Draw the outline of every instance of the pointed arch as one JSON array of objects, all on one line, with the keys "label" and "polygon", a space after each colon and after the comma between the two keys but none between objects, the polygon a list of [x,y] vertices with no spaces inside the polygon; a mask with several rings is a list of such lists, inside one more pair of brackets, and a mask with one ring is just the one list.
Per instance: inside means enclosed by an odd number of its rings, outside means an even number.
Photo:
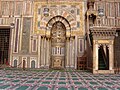
[{"label": "pointed arch", "polygon": [[50,34],[53,24],[59,21],[59,22],[63,23],[66,29],[66,37],[70,37],[71,33],[71,25],[69,23],[64,17],[60,16],[56,16],[52,18],[51,18],[46,25],[46,31],[47,29],[46,34],[47,35],[45,36],[50,37]]},{"label": "pointed arch", "polygon": [[47,26],[47,30],[51,30],[52,26],[54,23],[59,21],[63,23],[65,25],[66,29],[66,31],[70,31],[71,29],[71,27],[69,23],[64,17],[60,16],[56,16],[52,18],[48,21],[46,28]]}]

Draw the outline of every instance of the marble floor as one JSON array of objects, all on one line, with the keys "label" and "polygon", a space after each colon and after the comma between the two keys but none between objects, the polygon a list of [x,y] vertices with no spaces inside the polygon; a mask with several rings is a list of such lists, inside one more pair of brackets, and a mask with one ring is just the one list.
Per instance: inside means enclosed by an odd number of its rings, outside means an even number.
[{"label": "marble floor", "polygon": [[85,71],[61,71],[53,70],[49,71],[45,70],[38,71],[32,70],[22,71],[24,70],[5,70],[1,69],[0,72],[0,90],[120,90],[120,74],[99,74],[93,75],[92,73]]}]

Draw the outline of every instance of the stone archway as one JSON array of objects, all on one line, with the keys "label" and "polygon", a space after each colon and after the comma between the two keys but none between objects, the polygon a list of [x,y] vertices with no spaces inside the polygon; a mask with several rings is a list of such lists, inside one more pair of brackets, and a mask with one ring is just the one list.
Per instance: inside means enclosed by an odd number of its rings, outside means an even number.
[{"label": "stone archway", "polygon": [[17,67],[17,60],[15,58],[14,63],[14,67]]},{"label": "stone archway", "polygon": [[69,39],[70,41],[71,31],[71,27],[69,23],[64,17],[60,16],[56,16],[52,18],[48,21],[46,28],[47,27],[46,33],[46,37],[49,38],[50,38],[51,43],[50,46],[51,50],[50,51],[50,67],[53,68],[63,68],[68,67],[69,59],[69,46],[66,46],[70,44],[70,43]]},{"label": "stone archway", "polygon": [[51,63],[52,61],[51,66],[53,68],[64,68],[65,66],[65,55],[66,51],[65,53],[66,38],[66,29],[63,23],[59,21],[55,22],[52,26],[51,33]]},{"label": "stone archway", "polygon": [[[39,37],[40,42],[39,46],[40,46],[39,52],[42,52],[39,55],[40,62],[38,63],[40,63],[40,67],[49,68],[61,68],[59,69],[63,68],[67,68],[69,67],[74,68],[76,65],[76,63],[74,59],[75,59],[75,38],[71,36],[71,27],[69,23],[64,17],[60,16],[56,16],[52,18],[51,18],[46,25],[46,30],[44,35]],[[56,53],[55,51],[56,49]]]},{"label": "stone archway", "polygon": [[35,68],[35,61],[33,61],[35,60],[31,61],[31,68]]},{"label": "stone archway", "polygon": [[71,27],[69,23],[64,17],[60,16],[56,16],[52,18],[48,21],[46,28],[47,28],[46,32],[46,36],[49,37],[51,36],[51,33],[50,33],[52,29],[52,27],[54,23],[59,21],[59,22],[63,23],[66,29],[66,37],[70,37],[71,33]]},{"label": "stone archway", "polygon": [[10,46],[9,48],[10,45],[11,33],[10,27],[3,27],[1,28],[0,26],[0,64],[4,64],[9,63],[9,56],[10,58],[9,50]]},{"label": "stone archway", "polygon": [[93,71],[94,75],[96,73],[114,73],[114,47],[113,49],[114,45],[115,32],[116,32],[114,29],[106,27],[93,27],[92,29],[91,27],[91,31],[93,36]]}]

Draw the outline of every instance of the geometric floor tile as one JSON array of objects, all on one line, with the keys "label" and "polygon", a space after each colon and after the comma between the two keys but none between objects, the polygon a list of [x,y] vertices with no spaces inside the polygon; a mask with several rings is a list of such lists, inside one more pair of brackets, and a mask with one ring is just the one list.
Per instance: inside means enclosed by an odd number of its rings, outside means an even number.
[{"label": "geometric floor tile", "polygon": [[69,71],[59,71],[55,70],[51,71],[44,71],[46,70],[40,71],[33,71],[13,70],[0,70],[0,90],[120,90],[120,74],[97,74],[95,75],[89,72],[79,71],[73,71],[75,72]]}]

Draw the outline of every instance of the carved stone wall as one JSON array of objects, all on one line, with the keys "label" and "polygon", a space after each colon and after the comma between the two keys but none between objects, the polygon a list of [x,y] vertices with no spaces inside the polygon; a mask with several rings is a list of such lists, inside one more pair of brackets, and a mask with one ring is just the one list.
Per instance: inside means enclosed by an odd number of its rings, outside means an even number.
[{"label": "carved stone wall", "polygon": [[[81,2],[71,2],[73,3],[69,2],[68,4],[68,1],[61,2],[59,1],[60,2],[55,2],[49,1],[49,5],[48,6],[46,2],[34,2],[34,18],[35,16],[34,21],[34,33],[40,34],[41,35],[45,35],[45,33],[46,27],[51,18],[53,18],[57,16],[60,16],[66,19],[67,21],[68,23],[69,21],[69,26],[67,25],[66,20],[65,22],[62,18],[61,22],[65,24],[65,26],[67,26],[66,29],[68,29],[67,27],[71,26],[70,27],[71,33],[72,36],[79,35],[83,36],[85,31],[84,30],[84,17],[85,19],[84,14],[85,14],[84,9],[84,4]],[[58,18],[60,17],[56,18],[57,19],[56,21],[60,19]]]},{"label": "carved stone wall", "polygon": [[31,23],[31,18],[23,18],[23,26],[22,37],[22,41],[21,45],[22,43],[21,48],[21,52],[24,54],[28,54],[29,52],[29,43],[30,37]]},{"label": "carved stone wall", "polygon": [[116,26],[119,27],[120,25],[120,0],[98,0],[100,1],[95,0],[94,6],[94,10],[98,11],[99,8],[102,8],[104,13],[104,16],[101,18],[97,17],[97,19],[95,23],[93,23],[97,26],[103,26],[116,27]]},{"label": "carved stone wall", "polygon": [[[85,27],[84,22],[86,9],[85,5],[87,1],[81,0],[48,0],[48,5],[46,0],[0,0],[0,26],[10,26],[12,22],[15,26],[12,31],[11,43],[10,60],[10,64],[14,66],[14,61],[17,57],[17,65],[19,65],[25,58],[26,63],[26,67],[30,67],[31,60],[30,62],[29,58],[34,57],[35,64],[36,66],[34,67],[38,68],[41,66],[49,65],[50,61],[49,51],[44,47],[49,47],[50,50],[50,39],[49,34],[51,34],[50,30],[51,24],[56,23],[54,22],[58,21],[62,22],[65,26],[66,30],[67,31],[65,36],[70,38],[68,38],[67,46],[69,47],[68,52],[67,60],[71,61],[67,67],[75,67],[77,64],[77,53],[79,52],[78,56],[79,55],[83,55],[81,54],[84,53],[84,43]],[[43,12],[47,9],[45,8],[49,8],[49,14],[47,15]],[[20,64],[22,65],[18,67],[22,67],[24,65]],[[16,27],[17,25],[18,27],[17,29]],[[44,50],[44,54],[42,53]],[[43,48],[40,47],[44,46],[43,47]],[[58,18],[53,18],[56,17]],[[47,60],[46,58],[47,55]]]},{"label": "carved stone wall", "polygon": [[115,65],[116,68],[120,66],[120,32],[118,32],[118,37],[115,38],[115,40],[114,44],[115,42],[114,46],[115,58],[115,63],[114,61]]}]

